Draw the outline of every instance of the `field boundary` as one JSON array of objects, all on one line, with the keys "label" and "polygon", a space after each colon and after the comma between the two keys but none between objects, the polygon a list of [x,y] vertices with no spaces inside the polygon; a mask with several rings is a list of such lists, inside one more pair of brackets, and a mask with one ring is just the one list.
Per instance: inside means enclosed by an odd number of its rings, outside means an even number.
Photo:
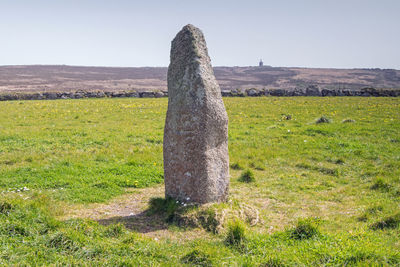
[{"label": "field boundary", "polygon": [[[254,88],[246,89],[224,90],[221,91],[222,96],[227,97],[251,97],[274,96],[281,96],[285,97],[298,96],[317,96],[321,97],[334,96],[351,96],[374,97],[400,97],[400,89],[386,89],[364,88],[359,90],[339,89],[324,89],[320,90],[317,86],[310,86],[305,89],[258,89]],[[19,100],[44,100],[67,99],[96,98],[125,98],[129,97],[134,98],[155,98],[168,97],[168,91],[144,91],[140,92],[132,90],[130,91],[89,91],[79,90],[74,92],[22,92],[0,93],[0,101]]]}]

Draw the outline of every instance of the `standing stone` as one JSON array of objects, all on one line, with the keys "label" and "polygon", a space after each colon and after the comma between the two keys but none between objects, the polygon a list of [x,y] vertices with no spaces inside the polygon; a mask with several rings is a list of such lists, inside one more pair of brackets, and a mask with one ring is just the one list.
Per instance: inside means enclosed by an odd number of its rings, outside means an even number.
[{"label": "standing stone", "polygon": [[225,201],[228,195],[229,179],[228,132],[228,119],[221,95],[220,88],[215,78],[208,53],[206,44],[202,31],[189,24],[180,31],[172,42],[170,60],[168,71],[168,108],[164,132],[164,144],[163,148],[164,162],[165,191],[166,197],[172,197],[181,201],[199,203],[218,202]]}]

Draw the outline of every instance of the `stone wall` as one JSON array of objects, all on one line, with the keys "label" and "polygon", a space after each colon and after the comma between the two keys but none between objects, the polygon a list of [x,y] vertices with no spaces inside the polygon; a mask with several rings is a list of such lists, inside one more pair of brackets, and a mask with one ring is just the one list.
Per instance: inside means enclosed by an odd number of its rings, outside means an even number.
[{"label": "stone wall", "polygon": [[[316,86],[310,86],[305,89],[263,89],[263,90],[252,88],[248,89],[222,90],[222,96],[229,97],[238,97],[277,96],[319,96],[323,97],[328,96],[353,96],[376,97],[400,97],[400,89],[386,89],[364,88],[359,90],[337,89],[321,89]],[[105,98],[103,97],[116,98],[132,97],[141,98],[152,98],[167,97],[169,92],[163,91],[146,91],[142,92],[130,91],[115,91],[111,92],[105,91],[77,91],[75,92],[37,92],[31,93],[27,92],[5,93],[0,93],[0,101],[15,100],[42,100],[65,99],[96,98]]]},{"label": "stone wall", "polygon": [[363,96],[370,97],[368,96],[381,97],[396,97],[400,96],[400,89],[383,89],[367,88],[363,88],[359,90],[337,89],[321,89],[316,86],[310,86],[305,89],[267,89],[261,90],[253,88],[244,90],[239,89],[235,90],[227,91],[222,91],[222,96],[237,96],[241,97],[246,96],[254,97],[259,96],[319,96],[323,97],[328,96]]}]

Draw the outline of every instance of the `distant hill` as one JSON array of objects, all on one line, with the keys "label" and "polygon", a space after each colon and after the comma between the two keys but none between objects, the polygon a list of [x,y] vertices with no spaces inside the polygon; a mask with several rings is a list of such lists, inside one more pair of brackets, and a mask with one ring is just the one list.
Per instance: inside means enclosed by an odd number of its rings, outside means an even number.
[{"label": "distant hill", "polygon": [[[167,91],[167,67],[91,67],[56,65],[30,65],[28,66],[0,66],[0,92],[37,92],[54,91],[65,92],[81,90],[92,91],[102,90],[115,91],[128,90],[145,91],[154,90]],[[388,69],[337,69],[305,68],[267,67],[215,67],[214,72],[222,90],[230,90],[239,88],[246,89],[250,88],[267,89],[285,89],[304,88],[310,85],[317,85],[322,89],[343,89],[356,90],[364,87],[385,88],[400,88],[400,70]]]}]

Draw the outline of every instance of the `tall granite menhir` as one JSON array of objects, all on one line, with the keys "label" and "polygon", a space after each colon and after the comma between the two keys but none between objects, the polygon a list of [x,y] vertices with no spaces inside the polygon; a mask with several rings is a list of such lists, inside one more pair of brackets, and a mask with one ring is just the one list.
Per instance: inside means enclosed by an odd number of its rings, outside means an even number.
[{"label": "tall granite menhir", "polygon": [[168,72],[168,108],[164,132],[164,165],[165,191],[166,197],[171,197],[186,202],[191,202],[200,204],[225,201],[228,195],[229,179],[228,132],[228,119],[221,95],[220,88],[215,78],[208,53],[206,44],[202,31],[192,25],[186,25],[176,36],[172,42],[170,61]]}]

